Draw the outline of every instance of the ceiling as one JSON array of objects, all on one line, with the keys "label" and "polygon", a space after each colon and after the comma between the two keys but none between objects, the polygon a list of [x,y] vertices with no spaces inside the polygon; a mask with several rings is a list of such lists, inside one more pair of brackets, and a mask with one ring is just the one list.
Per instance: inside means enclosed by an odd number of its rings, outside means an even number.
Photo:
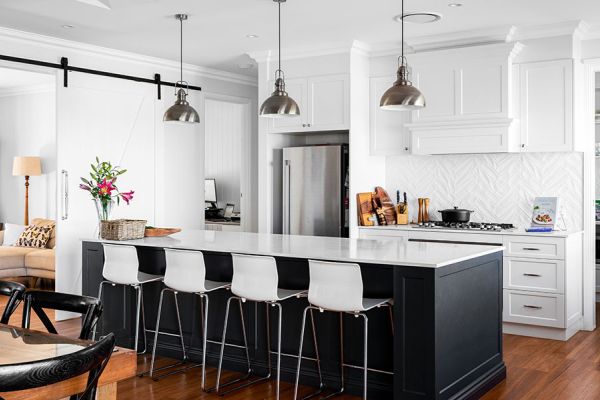
[{"label": "ceiling", "polygon": [[28,71],[23,71],[15,69],[4,68],[0,68],[0,89],[8,89],[49,84],[54,83],[55,79],[54,75],[30,72]]},{"label": "ceiling", "polygon": [[[174,60],[179,59],[179,26],[172,14],[183,12],[190,14],[190,19],[184,23],[184,62],[252,76],[257,68],[244,69],[239,67],[250,62],[247,52],[267,49],[276,47],[277,8],[272,0],[2,0],[0,4],[0,25],[11,28]],[[282,5],[284,47],[305,47],[320,43],[335,43],[359,40],[368,43],[377,43],[400,40],[400,25],[392,19],[401,12],[400,0],[290,0]],[[600,1],[588,0],[459,0],[463,7],[448,7],[448,3],[456,0],[406,0],[405,11],[433,11],[443,14],[443,20],[433,24],[410,24],[406,26],[407,38],[435,34],[510,25],[523,26],[585,19],[590,24],[600,23]],[[256,34],[259,38],[249,39],[247,34]],[[69,24],[74,28],[63,28]]]}]

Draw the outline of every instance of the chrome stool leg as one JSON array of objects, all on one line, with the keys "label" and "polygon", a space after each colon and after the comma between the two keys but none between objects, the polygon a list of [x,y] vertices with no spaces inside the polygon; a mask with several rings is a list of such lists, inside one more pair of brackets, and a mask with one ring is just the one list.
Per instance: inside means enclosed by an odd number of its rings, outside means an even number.
[{"label": "chrome stool leg", "polygon": [[141,283],[139,286],[141,303],[140,307],[141,311],[141,318],[144,343],[144,350],[140,353],[138,354],[145,354],[147,351],[147,335],[145,317],[144,301],[143,290],[143,286]]},{"label": "chrome stool leg", "polygon": [[138,355],[139,354],[137,350],[138,350],[139,330],[140,319],[141,309],[142,298],[141,295],[142,295],[139,284],[132,287],[137,291],[136,316],[136,323],[134,345],[134,349]]},{"label": "chrome stool leg", "polygon": [[207,332],[209,304],[209,297],[205,294],[200,294],[201,308],[202,311],[202,300],[204,300],[204,311],[202,317],[203,322],[202,331],[203,348],[202,363],[202,367],[201,388],[204,392],[205,388],[206,376],[206,363],[207,341]]},{"label": "chrome stool leg", "polygon": [[[224,326],[219,363],[217,374],[217,383],[214,391],[221,396],[258,383],[270,379],[272,373],[271,369],[270,340],[270,329],[268,307],[266,316],[267,322],[267,332],[268,350],[267,354],[268,360],[268,374],[257,378],[236,386],[224,392],[220,390],[221,388],[233,385],[233,384],[247,380],[252,376],[253,372],[251,365],[248,347],[245,324],[242,305],[244,299],[234,296],[232,296],[228,299],[226,311],[226,318]],[[222,368],[222,363],[226,338],[226,333],[230,302],[233,298],[239,302],[239,306],[242,324],[242,329],[244,341],[244,347],[246,352],[248,371],[244,376],[232,380],[221,385],[220,380]]]},{"label": "chrome stool leg", "polygon": [[363,392],[363,400],[367,400],[367,392],[368,370],[368,318],[366,314],[361,313],[356,315],[363,317],[364,321],[364,363]]},{"label": "chrome stool leg", "polygon": [[325,386],[323,382],[320,364],[320,359],[318,350],[318,346],[315,327],[313,311],[319,309],[313,306],[307,306],[304,311],[303,314],[300,338],[299,353],[297,359],[297,365],[294,392],[294,400],[297,399],[301,366],[304,337],[307,313],[310,311],[311,315],[311,321],[316,360],[320,384],[318,390],[304,397],[303,400],[309,399],[319,395],[323,392]]},{"label": "chrome stool leg", "polygon": [[[204,364],[193,364],[180,368],[155,376],[153,372],[168,370],[185,364],[188,360],[184,339],[181,322],[179,305],[178,304],[178,292],[169,288],[164,288],[161,292],[157,317],[151,363],[149,374],[150,377],[155,381],[171,375],[184,372],[192,368],[201,366]],[[182,361],[154,369],[155,359],[158,337],[160,333],[160,322],[165,291],[173,292],[174,298],[179,334],[180,342],[182,350]]]}]

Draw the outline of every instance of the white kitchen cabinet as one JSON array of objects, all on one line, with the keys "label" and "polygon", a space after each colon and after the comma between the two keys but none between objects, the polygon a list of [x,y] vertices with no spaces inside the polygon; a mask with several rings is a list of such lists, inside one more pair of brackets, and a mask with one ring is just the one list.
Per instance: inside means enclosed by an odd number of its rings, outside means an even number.
[{"label": "white kitchen cabinet", "polygon": [[438,154],[489,153],[517,151],[519,147],[518,126],[514,119],[513,72],[513,59],[523,46],[518,43],[498,44],[432,51],[410,56],[413,69],[412,81],[426,97],[426,107],[414,113],[414,120],[407,124],[411,140],[410,149],[413,154]]},{"label": "white kitchen cabinet", "polygon": [[554,235],[534,234],[515,232],[434,231],[425,229],[414,229],[404,226],[392,226],[388,227],[359,227],[359,237],[365,239],[400,239],[412,241],[434,241],[496,245],[501,245],[505,247],[503,262],[503,296],[504,300],[503,315],[503,329],[504,333],[562,340],[566,340],[582,328],[582,232],[577,232]]},{"label": "white kitchen cabinet", "polygon": [[411,121],[411,112],[402,112],[387,110],[382,110],[379,106],[379,102],[383,94],[393,83],[397,78],[394,76],[386,76],[384,77],[374,77],[370,78],[370,112],[369,116],[370,126],[370,151],[371,155],[397,155],[410,153],[410,134],[405,125]]},{"label": "white kitchen cabinet", "polygon": [[[305,78],[286,79],[286,91],[297,103],[300,109],[300,117],[278,118],[272,119],[269,124],[268,133],[296,133],[328,131],[348,130],[350,126],[349,105],[350,99],[349,76],[345,74],[335,74]],[[269,81],[269,88],[273,87],[274,81]]]},{"label": "white kitchen cabinet", "polygon": [[520,64],[520,122],[521,146],[523,151],[537,152],[556,151],[573,151],[573,59]]}]

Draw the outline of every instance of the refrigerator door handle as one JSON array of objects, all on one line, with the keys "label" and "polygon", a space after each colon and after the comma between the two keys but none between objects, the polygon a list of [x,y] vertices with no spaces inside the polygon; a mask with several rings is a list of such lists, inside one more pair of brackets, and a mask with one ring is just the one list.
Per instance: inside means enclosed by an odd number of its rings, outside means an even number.
[{"label": "refrigerator door handle", "polygon": [[290,174],[291,164],[290,160],[284,160],[284,173],[283,202],[283,234],[290,234],[290,198],[290,180],[291,176]]}]

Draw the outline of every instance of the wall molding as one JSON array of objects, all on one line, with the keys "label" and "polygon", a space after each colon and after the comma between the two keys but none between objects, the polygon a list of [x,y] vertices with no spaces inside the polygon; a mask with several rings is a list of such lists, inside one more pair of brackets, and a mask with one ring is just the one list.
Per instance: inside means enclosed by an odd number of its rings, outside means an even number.
[{"label": "wall molding", "polygon": [[[135,63],[149,65],[168,70],[179,71],[179,62],[171,60],[160,58],[84,43],[28,32],[2,27],[0,27],[0,40],[5,40],[14,42],[40,46],[60,51],[65,49],[87,55],[94,55],[107,58],[115,58]],[[258,86],[256,78],[191,64],[183,63],[184,72],[196,75],[205,78],[213,79],[251,86]],[[44,60],[51,62],[57,61],[55,60]]]},{"label": "wall molding", "polygon": [[0,88],[0,98],[5,97],[17,96],[24,95],[55,92],[56,88],[55,83],[43,83],[39,84],[20,86],[16,87]]}]

